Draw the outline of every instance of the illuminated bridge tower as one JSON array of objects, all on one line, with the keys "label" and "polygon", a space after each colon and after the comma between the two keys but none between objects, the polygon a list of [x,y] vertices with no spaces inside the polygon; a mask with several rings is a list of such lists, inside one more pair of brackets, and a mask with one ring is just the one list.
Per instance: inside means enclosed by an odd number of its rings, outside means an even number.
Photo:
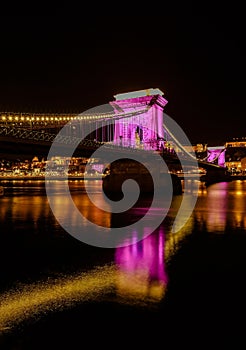
[{"label": "illuminated bridge tower", "polygon": [[214,147],[207,147],[208,156],[207,161],[213,163],[222,167],[225,167],[225,153],[226,151],[225,146],[218,146]]},{"label": "illuminated bridge tower", "polygon": [[119,115],[119,119],[115,121],[114,139],[114,143],[123,145],[124,146],[133,146],[137,147],[141,145],[142,147],[151,149],[156,147],[157,141],[164,139],[163,118],[163,110],[168,101],[162,97],[163,93],[160,89],[149,89],[136,91],[114,95],[115,101],[109,102],[114,109],[114,114]]}]

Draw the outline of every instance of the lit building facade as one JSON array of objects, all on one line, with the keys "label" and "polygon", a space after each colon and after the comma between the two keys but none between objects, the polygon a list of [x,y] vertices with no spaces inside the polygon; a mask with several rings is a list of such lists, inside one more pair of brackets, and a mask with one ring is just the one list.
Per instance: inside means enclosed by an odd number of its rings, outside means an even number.
[{"label": "lit building facade", "polygon": [[245,157],[246,159],[246,138],[236,138],[229,142],[226,142],[225,146],[226,150],[225,163],[228,170],[229,171],[234,174],[245,174],[246,170]]}]

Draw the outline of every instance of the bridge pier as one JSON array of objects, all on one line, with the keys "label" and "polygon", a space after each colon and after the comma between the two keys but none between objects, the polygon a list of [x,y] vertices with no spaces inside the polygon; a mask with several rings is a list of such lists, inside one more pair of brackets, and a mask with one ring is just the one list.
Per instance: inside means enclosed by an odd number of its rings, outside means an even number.
[{"label": "bridge pier", "polygon": [[215,170],[209,169],[208,168],[206,174],[201,176],[200,179],[200,181],[205,183],[206,187],[207,186],[220,182],[228,182],[232,180],[231,176],[226,172],[225,168],[221,168],[221,169],[216,168]]},{"label": "bridge pier", "polygon": [[[154,189],[159,195],[165,194],[165,190],[170,184],[170,175],[172,180],[173,192],[174,195],[183,194],[182,183],[178,176],[174,174],[168,173],[160,173],[158,163],[157,165],[155,161],[155,165],[151,168],[155,173],[158,183],[153,184],[153,179],[150,173],[146,167],[142,164],[133,160],[127,159],[120,159],[111,163],[108,173],[104,176],[103,181],[103,189],[106,195],[110,198],[123,198],[122,185],[128,179],[134,180],[138,183],[140,190],[140,196],[153,195]],[[131,194],[131,190],[129,190],[129,194]]]}]

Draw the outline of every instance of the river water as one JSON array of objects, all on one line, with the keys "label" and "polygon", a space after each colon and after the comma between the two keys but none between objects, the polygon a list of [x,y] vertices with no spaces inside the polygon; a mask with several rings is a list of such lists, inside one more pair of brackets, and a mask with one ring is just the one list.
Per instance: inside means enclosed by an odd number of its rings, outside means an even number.
[{"label": "river water", "polygon": [[[108,348],[126,347],[131,348],[136,343],[139,348],[149,343],[152,348],[156,346],[194,345],[199,350],[202,346],[222,348],[230,342],[235,346],[236,342],[244,338],[245,329],[246,293],[245,279],[246,269],[246,181],[225,182],[212,185],[207,188],[201,186],[194,211],[184,227],[174,234],[171,228],[183,196],[175,196],[167,215],[155,231],[139,242],[118,248],[102,248],[86,244],[71,236],[59,223],[51,211],[43,181],[10,182],[2,182],[6,194],[0,198],[0,293],[0,349],[88,348],[97,345]],[[129,211],[123,215],[107,213],[94,207],[86,195],[83,181],[71,181],[69,185],[74,202],[84,217],[100,226],[127,225],[144,216],[151,201],[147,198],[142,199]],[[101,180],[91,180],[87,185],[100,202],[101,195]],[[57,181],[54,186],[58,199],[63,201],[63,181]],[[157,208],[151,215],[161,215]],[[88,223],[85,219],[83,229],[87,228]],[[66,210],[64,197],[64,216]]]}]

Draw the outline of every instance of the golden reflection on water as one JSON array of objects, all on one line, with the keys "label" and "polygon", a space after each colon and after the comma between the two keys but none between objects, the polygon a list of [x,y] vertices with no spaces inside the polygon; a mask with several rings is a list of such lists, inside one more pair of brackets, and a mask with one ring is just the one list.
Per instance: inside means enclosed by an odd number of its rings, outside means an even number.
[{"label": "golden reflection on water", "polygon": [[86,273],[82,273],[74,276],[67,276],[57,279],[50,279],[45,282],[39,282],[26,286],[21,286],[16,290],[11,290],[3,294],[0,298],[0,331],[7,331],[29,318],[36,318],[41,315],[45,315],[54,310],[62,310],[82,302],[101,300],[110,298],[119,303],[139,305],[139,307],[157,303],[164,297],[168,282],[168,278],[165,269],[165,260],[168,260],[175,251],[175,247],[185,236],[185,227],[177,233],[169,235],[167,240],[164,239],[164,231],[160,230],[158,234],[150,235],[143,240],[130,246],[123,247],[116,249],[115,256],[115,263],[101,267]]},{"label": "golden reflection on water", "polygon": [[246,220],[245,216],[246,206],[246,181],[224,182],[212,185],[208,187],[205,193],[201,192],[199,196],[194,215],[198,223],[204,226],[208,232],[224,232],[227,226],[234,228],[246,229]]},{"label": "golden reflection on water", "polygon": [[[167,277],[165,273],[164,266],[163,252],[164,237],[159,235],[156,239],[149,235],[142,243],[143,249],[139,250],[141,243],[131,246],[120,248],[116,253],[116,264],[99,267],[92,271],[74,276],[64,277],[56,280],[51,279],[47,281],[21,287],[17,290],[12,290],[3,294],[0,299],[0,331],[6,331],[17,325],[27,319],[44,315],[55,310],[62,310],[68,307],[74,306],[80,302],[102,300],[108,296],[114,299],[118,302],[138,304],[140,306],[149,302],[157,302],[164,296],[167,281]],[[158,251],[156,244],[160,244]]]},{"label": "golden reflection on water", "polygon": [[[13,217],[24,222],[31,221],[35,223],[39,219],[43,217],[47,217],[50,211],[47,199],[43,197],[38,196],[32,196],[31,201],[31,206],[30,203],[30,197],[26,196],[7,197],[2,199],[2,204],[0,207],[0,213],[1,217],[8,219],[9,214],[11,209],[11,217]],[[8,202],[8,206],[4,204]]]},{"label": "golden reflection on water", "polygon": [[[53,310],[61,310],[85,301],[96,300],[101,301],[105,298],[113,298],[116,302],[120,302],[141,305],[157,303],[165,296],[168,284],[168,277],[165,270],[165,265],[177,251],[182,242],[193,229],[195,220],[200,225],[205,225],[208,232],[223,232],[228,221],[234,227],[241,227],[246,228],[246,219],[244,214],[246,209],[246,183],[239,182],[235,184],[221,183],[199,191],[199,198],[194,212],[184,227],[175,234],[160,228],[158,232],[133,245],[116,249],[114,263],[96,268],[92,271],[71,276],[67,276],[57,279],[51,279],[27,286],[21,286],[17,289],[5,292],[0,299],[0,331],[6,331],[27,319],[47,314]],[[49,207],[45,197],[32,196],[32,206],[29,199],[25,197],[7,199],[12,201],[11,208],[13,217],[25,220],[31,217],[37,220],[40,216],[49,214]],[[101,210],[95,213],[91,209],[90,204],[83,196],[83,203],[80,196],[75,196],[75,203],[93,221],[105,225],[110,225],[111,215],[103,217]],[[174,199],[169,215],[174,218],[180,204],[181,196]],[[7,206],[0,206],[0,212],[4,217],[8,215]]]},{"label": "golden reflection on water", "polygon": [[[109,211],[104,211],[100,209],[95,206],[94,205],[92,210],[92,204],[90,200],[87,195],[83,195],[82,199],[77,196],[73,198],[75,204],[78,209],[86,219],[95,224],[98,226],[108,227],[109,229],[111,226],[111,216],[110,209],[105,207]],[[96,197],[97,202],[100,206],[101,203],[105,205],[106,206],[105,202],[103,199],[101,194],[97,194]]]},{"label": "golden reflection on water", "polygon": [[91,272],[70,277],[66,277],[55,280],[51,280],[23,287],[18,290],[8,292],[3,294],[0,299],[0,331],[6,330],[30,317],[34,317],[40,314],[40,313],[45,314],[55,309],[57,310],[66,308],[77,302],[82,300],[84,301],[95,300],[102,297],[103,293],[109,292],[114,285],[116,276],[115,271],[115,266],[103,266],[105,267],[98,268]]}]

